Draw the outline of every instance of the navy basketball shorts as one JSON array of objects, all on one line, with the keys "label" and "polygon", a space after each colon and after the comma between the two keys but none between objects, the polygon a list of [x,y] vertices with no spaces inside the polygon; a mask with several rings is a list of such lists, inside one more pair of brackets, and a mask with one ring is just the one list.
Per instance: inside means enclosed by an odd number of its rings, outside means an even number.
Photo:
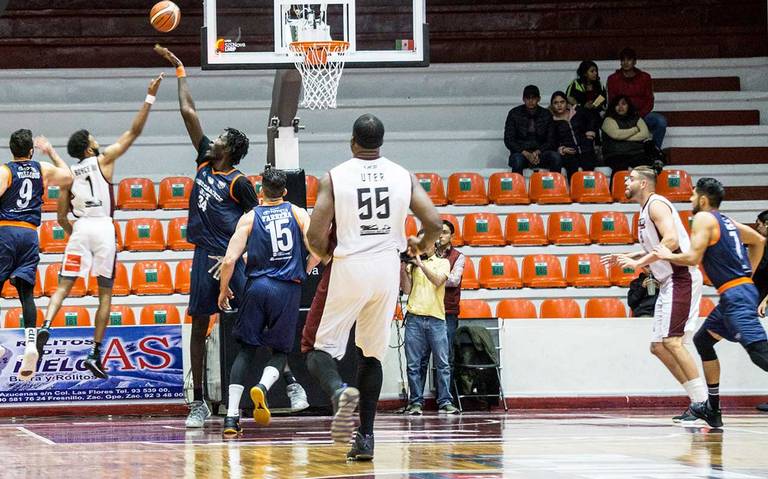
[{"label": "navy basketball shorts", "polygon": [[18,278],[23,280],[31,285],[35,285],[36,272],[39,261],[39,241],[36,229],[13,226],[1,226],[0,230],[2,237],[0,244],[0,287],[7,279]]},{"label": "navy basketball shorts", "polygon": [[233,331],[233,336],[243,343],[255,346],[267,346],[274,350],[288,353],[293,351],[297,331],[302,285],[298,283],[261,276],[248,279],[245,293]]},{"label": "navy basketball shorts", "polygon": [[763,341],[767,339],[766,333],[757,315],[758,297],[758,291],[754,284],[748,283],[729,288],[720,295],[719,303],[706,319],[701,327],[714,333],[732,342],[738,342],[745,346],[758,341]]},{"label": "navy basketball shorts", "polygon": [[[194,251],[190,282],[189,315],[210,315],[221,312],[217,303],[220,289],[219,280],[213,277],[213,273],[209,272],[216,264],[219,256],[200,247],[196,247]],[[230,299],[230,305],[233,309],[237,309],[243,296],[245,281],[245,264],[241,258],[236,264],[229,286],[235,296],[234,299]]]}]

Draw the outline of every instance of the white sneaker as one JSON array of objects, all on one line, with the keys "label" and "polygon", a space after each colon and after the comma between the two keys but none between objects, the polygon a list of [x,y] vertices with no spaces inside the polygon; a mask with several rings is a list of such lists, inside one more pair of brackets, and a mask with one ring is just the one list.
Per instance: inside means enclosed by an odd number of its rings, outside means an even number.
[{"label": "white sneaker", "polygon": [[291,383],[286,388],[286,393],[290,400],[291,406],[291,411],[296,412],[301,411],[308,408],[309,404],[307,398],[306,392],[302,386],[298,383]]},{"label": "white sneaker", "polygon": [[188,428],[202,428],[206,419],[210,417],[211,413],[205,401],[193,401],[190,405],[190,411],[186,419],[185,426]]}]

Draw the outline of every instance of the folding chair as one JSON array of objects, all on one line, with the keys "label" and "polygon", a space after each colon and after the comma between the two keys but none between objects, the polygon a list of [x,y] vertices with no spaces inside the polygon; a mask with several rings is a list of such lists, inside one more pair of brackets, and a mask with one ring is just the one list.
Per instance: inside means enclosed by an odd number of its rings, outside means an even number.
[{"label": "folding chair", "polygon": [[[498,397],[501,401],[505,411],[508,411],[503,389],[502,376],[502,365],[500,357],[502,352],[502,346],[499,322],[497,318],[461,318],[452,347],[462,344],[462,338],[468,339],[469,333],[472,329],[484,330],[489,334],[495,348],[495,358],[490,358],[490,362],[478,363],[462,363],[459,353],[460,348],[454,352],[453,388],[459,410],[463,412],[462,398]],[[460,394],[457,381],[459,374],[462,370],[474,371],[495,370],[499,388],[498,394],[474,394],[472,390],[470,394]]]}]

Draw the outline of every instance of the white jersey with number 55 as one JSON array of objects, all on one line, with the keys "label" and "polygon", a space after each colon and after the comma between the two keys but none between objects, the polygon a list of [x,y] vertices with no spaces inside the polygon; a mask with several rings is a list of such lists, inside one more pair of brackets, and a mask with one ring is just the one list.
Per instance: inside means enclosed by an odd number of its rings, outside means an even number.
[{"label": "white jersey with number 55", "polygon": [[71,196],[72,211],[76,218],[111,217],[113,213],[113,194],[112,185],[104,177],[98,162],[98,158],[94,156],[82,160],[70,167],[74,178],[71,188]]},{"label": "white jersey with number 55", "polygon": [[368,255],[389,251],[396,252],[405,250],[406,242],[404,226],[411,200],[411,175],[406,169],[383,157],[373,160],[365,160],[353,158],[332,169],[330,173],[334,197],[337,246],[334,251],[334,258],[342,258],[364,254]]}]

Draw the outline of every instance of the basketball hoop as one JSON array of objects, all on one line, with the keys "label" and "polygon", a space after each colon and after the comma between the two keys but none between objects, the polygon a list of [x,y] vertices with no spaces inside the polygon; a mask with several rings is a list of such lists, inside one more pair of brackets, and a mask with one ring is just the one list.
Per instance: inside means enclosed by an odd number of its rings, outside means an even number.
[{"label": "basketball hoop", "polygon": [[336,108],[337,92],[345,61],[345,56],[350,44],[344,41],[304,41],[289,43],[289,50],[294,60],[295,66],[302,76],[303,94],[302,106],[310,110]]}]

